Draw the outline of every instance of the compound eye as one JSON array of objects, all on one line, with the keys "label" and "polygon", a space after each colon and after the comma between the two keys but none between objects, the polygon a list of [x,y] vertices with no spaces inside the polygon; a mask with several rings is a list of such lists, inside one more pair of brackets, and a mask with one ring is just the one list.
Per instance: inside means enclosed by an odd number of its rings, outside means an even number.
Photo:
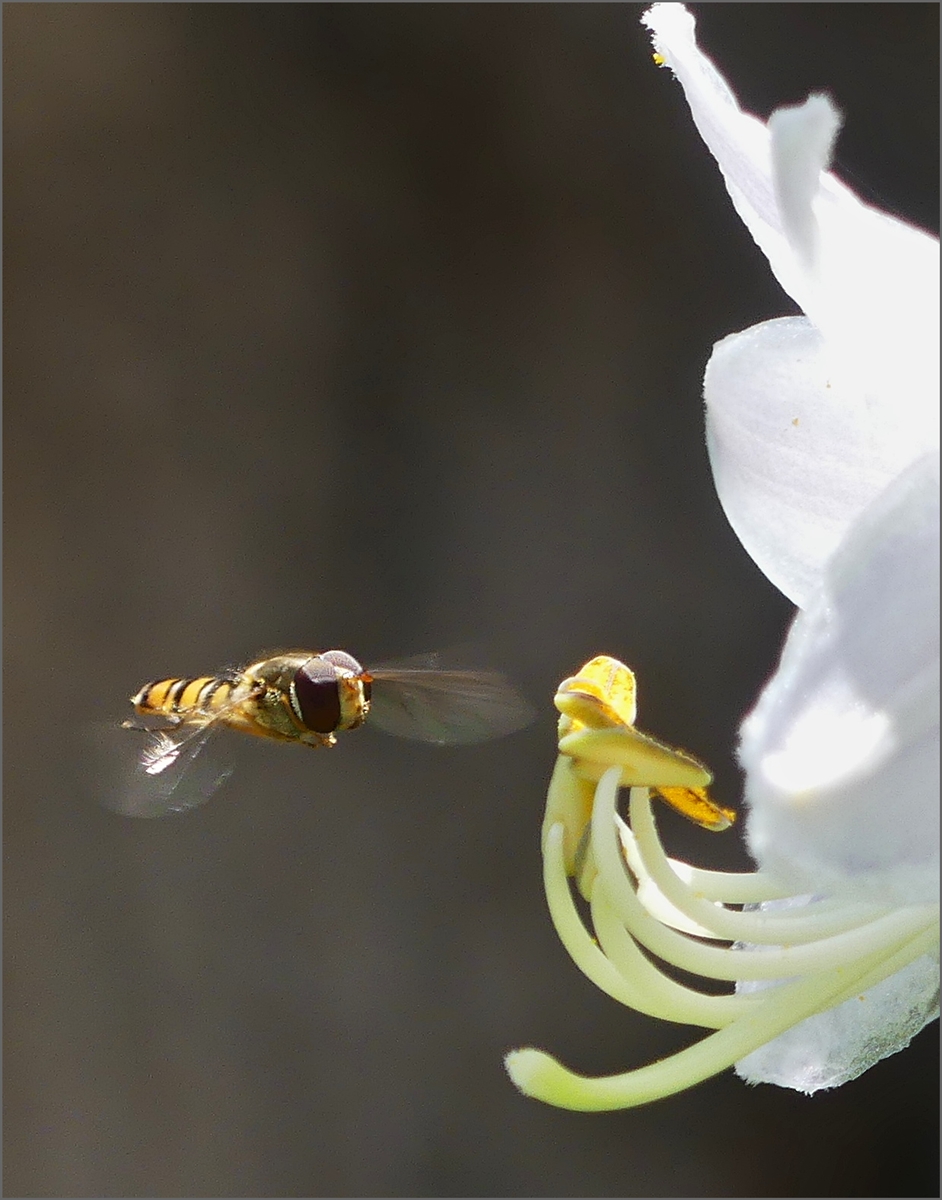
[{"label": "compound eye", "polygon": [[363,668],[359,662],[348,653],[340,650],[330,650],[317,656],[323,661],[331,663],[342,671],[351,673],[356,676],[363,674]]},{"label": "compound eye", "polygon": [[306,730],[323,734],[333,733],[338,727],[341,717],[341,706],[335,665],[316,656],[303,665],[296,673],[290,688],[292,706]]}]

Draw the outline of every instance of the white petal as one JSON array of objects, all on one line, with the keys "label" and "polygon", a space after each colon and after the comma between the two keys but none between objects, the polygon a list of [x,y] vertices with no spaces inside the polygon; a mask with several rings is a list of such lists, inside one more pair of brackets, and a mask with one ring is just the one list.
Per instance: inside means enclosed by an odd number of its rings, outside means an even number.
[{"label": "white petal", "polygon": [[900,428],[900,435],[927,450],[939,447],[939,240],[862,203],[833,176],[823,174],[814,207],[818,230],[818,253],[812,287],[798,303],[827,339],[850,382],[868,396],[871,404],[892,412]]},{"label": "white petal", "polygon": [[[926,955],[863,994],[809,1018],[736,1063],[736,1073],[750,1083],[766,1082],[788,1087],[810,1094],[851,1081],[882,1059],[905,1048],[920,1029],[939,1015],[939,960]],[[764,984],[737,984],[737,992],[756,991]]]},{"label": "white petal", "polygon": [[822,585],[792,625],[777,672],[742,727],[740,758],[747,772],[748,842],[756,860],[795,889],[897,903],[936,902],[939,884],[939,454],[934,452],[910,467],[865,511],[826,568]]},{"label": "white petal", "polygon": [[[910,376],[925,387],[933,402],[938,393],[939,242],[927,234],[866,205],[826,170],[839,117],[827,97],[813,95],[803,106],[774,113],[769,125],[742,111],[722,76],[696,45],[694,19],[681,4],[655,4],[642,18],[653,33],[653,44],[682,84],[695,124],[719,166],[737,212],[764,253],[781,285],[826,336],[843,340],[871,365],[863,375],[872,374],[873,363],[881,366],[881,389],[902,371],[910,391]],[[816,243],[815,270],[807,269],[810,243]],[[916,363],[904,362],[903,346],[915,355]],[[886,362],[885,346],[896,353],[896,363]],[[926,390],[913,399],[914,405],[926,402]]]},{"label": "white petal", "polygon": [[831,353],[829,371],[833,384],[863,400],[884,428],[893,425],[894,452],[908,455],[908,462],[939,445],[939,245],[936,239],[864,204],[826,169],[838,122],[836,110],[825,96],[811,96],[804,105],[774,113],[768,125],[741,110],[721,75],[696,46],[693,17],[679,4],[656,4],[643,18],[654,34],[654,45],[682,84],[697,128],[719,165],[735,209],[766,256],[777,279],[823,335]]},{"label": "white petal", "polygon": [[769,119],[768,126],[771,138],[771,160],[773,187],[784,232],[802,270],[809,273],[815,270],[819,252],[819,232],[813,204],[819,188],[821,174],[830,164],[833,145],[841,123],[840,117],[826,95],[811,95],[804,105],[776,110]]},{"label": "white petal", "polygon": [[818,331],[805,318],[781,318],[730,336],[716,345],[705,375],[707,441],[718,494],[730,523],[751,556],[771,581],[799,607],[819,580],[821,570],[853,520],[915,456],[919,445],[904,436],[892,412],[871,403],[833,369],[833,357]]},{"label": "white petal", "polygon": [[939,244],[933,237],[862,203],[850,190],[826,170],[840,120],[828,97],[812,95],[801,107],[777,109],[769,119],[772,180],[779,221],[791,254],[788,260],[769,258],[774,274],[828,342],[845,385],[866,396],[871,406],[891,411],[903,437],[917,444],[912,457],[939,445]]},{"label": "white petal", "polygon": [[[653,34],[653,45],[682,84],[695,125],[720,168],[736,211],[763,252],[784,289],[804,308],[803,297],[809,286],[805,266],[789,242],[789,223],[783,220],[775,185],[771,135],[765,123],[740,109],[735,96],[713,64],[701,53],[695,41],[695,20],[682,4],[656,3],[642,18]],[[828,165],[826,158],[814,164],[803,163],[801,174],[817,174]],[[829,153],[830,140],[823,147]]]}]

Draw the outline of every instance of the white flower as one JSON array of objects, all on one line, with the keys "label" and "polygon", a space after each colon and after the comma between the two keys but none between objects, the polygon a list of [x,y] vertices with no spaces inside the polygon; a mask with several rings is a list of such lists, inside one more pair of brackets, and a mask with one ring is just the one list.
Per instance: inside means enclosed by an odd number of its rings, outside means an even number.
[{"label": "white flower", "polygon": [[[681,4],[657,4],[644,15],[658,55],[682,83],[695,123],[719,165],[737,211],[804,317],[769,321],[718,343],[705,377],[708,446],[719,496],[733,528],[764,573],[800,607],[776,673],[742,727],[740,757],[746,772],[747,841],[760,869],[751,876],[725,876],[666,859],[653,826],[648,790],[670,797],[671,772],[633,728],[634,711],[609,702],[590,678],[563,681],[556,704],[575,728],[563,727],[544,829],[545,880],[554,923],[576,962],[609,994],[645,1012],[719,1031],[666,1062],[605,1079],[585,1080],[535,1049],[509,1055],[508,1068],[522,1090],[565,1107],[596,1109],[633,1105],[678,1090],[734,1063],[742,1077],[812,1091],[841,1084],[905,1045],[938,1012],[939,760],[939,264],[937,240],[865,205],[826,170],[841,119],[825,95],[774,113],[767,124],[742,112],[724,80],[696,46],[693,19]],[[736,994],[717,997],[679,986],[654,968],[637,947],[705,977],[736,981]],[[568,872],[590,901],[597,942],[590,939],[569,896]],[[632,784],[630,828],[616,816],[617,787]],[[726,948],[703,945],[701,937],[732,943]]]}]

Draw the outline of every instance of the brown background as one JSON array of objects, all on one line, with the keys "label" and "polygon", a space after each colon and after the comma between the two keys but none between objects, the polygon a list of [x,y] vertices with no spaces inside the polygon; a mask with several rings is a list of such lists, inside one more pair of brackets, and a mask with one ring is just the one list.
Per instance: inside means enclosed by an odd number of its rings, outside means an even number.
[{"label": "brown background", "polygon": [[[698,385],[714,340],[791,308],[737,220],[671,75],[653,68],[638,5],[11,5],[4,8],[6,331],[6,1194],[39,1196],[586,1195],[936,1195],[936,1031],[845,1089],[813,1099],[724,1077],[642,1111],[585,1117],[522,1100],[502,1072],[504,1050],[536,1043],[590,1074],[638,1066],[695,1036],[622,1010],[580,977],[553,936],[539,884],[538,828],[554,752],[552,687],[591,654],[605,650],[633,663],[641,680],[642,725],[710,760],[726,799],[738,796],[734,729],[774,662],[791,611],[745,556],[717,508],[703,444]],[[224,794],[196,813],[159,822],[122,821],[94,803],[103,783],[83,750],[84,721],[122,715],[128,693],[160,673],[203,674],[276,645],[341,646],[372,660],[470,640],[510,671],[541,711],[530,730],[480,749],[443,751],[362,731],[324,755],[231,739],[240,768]],[[701,37],[750,108],[761,113],[827,86],[848,117],[837,168],[867,198],[928,227],[938,222],[938,8],[934,5],[771,5],[702,6]],[[665,817],[672,848],[709,864],[746,867],[736,833],[717,839]]]}]

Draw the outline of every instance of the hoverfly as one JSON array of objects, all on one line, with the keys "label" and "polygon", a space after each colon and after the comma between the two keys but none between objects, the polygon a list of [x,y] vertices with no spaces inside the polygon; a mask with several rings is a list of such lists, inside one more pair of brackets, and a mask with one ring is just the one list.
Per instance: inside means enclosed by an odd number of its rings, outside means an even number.
[{"label": "hoverfly", "polygon": [[335,746],[338,734],[355,729],[367,722],[394,735],[442,745],[472,744],[505,735],[529,723],[533,711],[501,674],[485,671],[439,669],[434,655],[366,669],[346,651],[292,650],[259,659],[242,669],[215,676],[159,679],[146,684],[130,699],[137,714],[152,724],[125,721],[122,727],[145,732],[149,738],[136,763],[133,778],[113,807],[127,815],[153,817],[192,808],[208,800],[229,775],[200,757],[208,740],[221,728],[317,748]]}]

